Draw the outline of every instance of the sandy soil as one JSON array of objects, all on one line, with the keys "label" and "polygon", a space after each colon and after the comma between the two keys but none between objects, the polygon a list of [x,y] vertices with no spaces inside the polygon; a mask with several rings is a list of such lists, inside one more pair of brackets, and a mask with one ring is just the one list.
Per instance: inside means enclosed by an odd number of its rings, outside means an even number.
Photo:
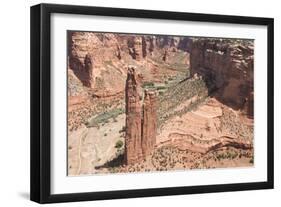
[{"label": "sandy soil", "polygon": [[[254,163],[252,143],[253,136],[251,133],[247,139],[238,136],[233,137],[232,129],[222,126],[222,120],[230,118],[234,122],[239,120],[239,111],[230,110],[231,116],[225,116],[224,105],[216,100],[211,98],[196,109],[180,116],[174,117],[163,125],[158,131],[157,140],[157,145],[152,153],[142,162],[126,166],[122,164],[122,160],[118,159],[109,166],[99,168],[96,172],[106,173],[107,172],[113,173],[136,172],[161,171],[172,170],[195,169],[223,168],[236,167],[252,167]],[[238,119],[234,120],[233,116]]]},{"label": "sandy soil", "polygon": [[112,160],[116,155],[117,150],[115,147],[115,145],[118,140],[122,140],[124,143],[124,138],[122,133],[120,131],[124,125],[125,121],[125,114],[122,114],[117,117],[115,121],[111,119],[108,123],[103,124],[98,127],[92,127],[88,128],[84,126],[73,132],[70,132],[68,136],[68,175],[81,175],[97,173],[95,167],[102,165],[108,161]]}]

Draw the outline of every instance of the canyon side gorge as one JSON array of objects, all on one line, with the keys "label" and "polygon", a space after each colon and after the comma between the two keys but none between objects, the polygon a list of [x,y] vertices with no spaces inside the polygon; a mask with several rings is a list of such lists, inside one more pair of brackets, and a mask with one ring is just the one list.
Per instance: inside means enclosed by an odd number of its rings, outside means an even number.
[{"label": "canyon side gorge", "polygon": [[67,31],[68,115],[68,153],[68,175],[73,176],[103,173],[151,172],[160,171],[243,167],[254,167],[254,40],[179,36],[126,34],[72,31]]}]

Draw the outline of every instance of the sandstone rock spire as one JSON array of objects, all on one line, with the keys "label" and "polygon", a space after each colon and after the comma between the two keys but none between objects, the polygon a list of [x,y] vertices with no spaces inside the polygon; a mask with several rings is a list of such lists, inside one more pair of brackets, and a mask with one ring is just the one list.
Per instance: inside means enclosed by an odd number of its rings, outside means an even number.
[{"label": "sandstone rock spire", "polygon": [[125,164],[134,164],[142,160],[151,153],[155,145],[156,141],[156,123],[157,119],[156,110],[156,91],[151,91],[145,90],[143,105],[141,100],[142,94],[139,79],[134,67],[129,66],[127,76],[125,94],[126,92],[126,125],[125,148]]},{"label": "sandstone rock spire", "polygon": [[125,92],[126,104],[126,126],[125,149],[125,160],[126,164],[131,164],[136,162],[142,159],[141,138],[141,126],[142,112],[140,96],[140,86],[136,72],[134,67],[129,66],[127,76]]},{"label": "sandstone rock spire", "polygon": [[155,91],[151,91],[145,90],[143,105],[143,112],[142,133],[142,152],[144,157],[148,156],[153,149],[156,143],[156,131],[157,127],[156,125],[157,121],[156,108],[156,99],[157,101],[156,93]]}]

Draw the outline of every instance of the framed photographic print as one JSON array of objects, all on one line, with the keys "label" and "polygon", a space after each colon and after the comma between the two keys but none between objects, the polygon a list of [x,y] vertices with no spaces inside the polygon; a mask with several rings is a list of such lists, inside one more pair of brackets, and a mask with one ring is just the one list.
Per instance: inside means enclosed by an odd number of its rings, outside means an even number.
[{"label": "framed photographic print", "polygon": [[31,200],[41,203],[61,202],[188,194],[273,188],[273,23],[273,19],[269,18],[187,13],[160,11],[45,4],[41,4],[31,7]]}]

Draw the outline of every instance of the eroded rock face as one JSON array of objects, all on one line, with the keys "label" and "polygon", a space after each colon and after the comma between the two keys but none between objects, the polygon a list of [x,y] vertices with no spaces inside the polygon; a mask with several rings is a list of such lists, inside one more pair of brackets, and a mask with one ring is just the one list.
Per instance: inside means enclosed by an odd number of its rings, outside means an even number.
[{"label": "eroded rock face", "polygon": [[[252,100],[248,97],[253,90],[253,58],[254,52],[253,41],[249,40],[228,40],[196,38],[192,40],[190,55],[191,75],[198,74],[203,77],[208,84],[209,88],[209,92],[218,89],[220,93],[217,97],[226,103],[238,108],[244,108],[247,100]],[[251,103],[247,105],[251,107]],[[251,108],[246,110],[251,111]]]},{"label": "eroded rock face", "polygon": [[81,82],[82,82],[84,86],[90,87],[93,72],[91,71],[93,68],[92,54],[91,53],[92,51],[89,45],[90,45],[99,41],[97,40],[93,40],[94,36],[91,36],[91,38],[86,37],[83,32],[72,32],[74,33],[69,33],[68,42],[68,47],[70,51],[68,52],[69,66],[70,68]]},{"label": "eroded rock face", "polygon": [[115,96],[124,92],[127,70],[127,62],[143,70],[143,73],[147,82],[151,82],[151,78],[158,81],[163,81],[165,76],[172,75],[172,71],[165,71],[166,74],[157,73],[157,70],[161,70],[161,64],[156,64],[154,63],[156,59],[160,58],[170,65],[175,65],[177,61],[173,52],[181,53],[183,51],[187,51],[187,37],[174,37],[154,35],[138,35],[122,34],[104,33],[86,32],[68,31],[68,66],[83,85],[87,87],[92,96],[105,98]]},{"label": "eroded rock face", "polygon": [[125,164],[134,164],[144,159],[153,149],[155,145],[156,141],[156,132],[157,128],[156,124],[157,120],[156,109],[156,92],[152,91],[145,91],[144,100],[142,105],[141,100],[141,90],[139,78],[136,73],[135,68],[129,66],[128,70],[128,74],[126,84],[126,125],[125,148]]},{"label": "eroded rock face", "polygon": [[162,58],[163,61],[166,62],[168,57],[168,50],[166,50],[165,49],[164,54]]},{"label": "eroded rock face", "polygon": [[130,55],[132,56],[132,58],[138,61],[145,57],[146,55],[146,44],[144,38],[145,37],[139,36],[135,36],[131,38],[131,39],[128,43]]},{"label": "eroded rock face", "polygon": [[156,103],[157,101],[156,93],[155,91],[151,91],[145,90],[143,106],[143,113],[142,134],[142,150],[144,157],[148,156],[153,149],[156,143],[157,119]]},{"label": "eroded rock face", "polygon": [[147,50],[148,54],[151,54],[149,55],[153,56],[153,52],[156,46],[156,37],[154,36],[148,36],[148,37],[144,39],[146,39],[146,43],[147,47],[146,47],[148,51]]},{"label": "eroded rock face", "polygon": [[122,59],[121,52],[121,50],[119,44],[117,44],[116,47],[116,56],[120,61]]},{"label": "eroded rock face", "polygon": [[87,54],[84,60],[84,68],[85,78],[84,82],[85,86],[90,87],[91,89],[93,82],[94,65],[94,60],[93,56],[89,53],[90,54]]}]

